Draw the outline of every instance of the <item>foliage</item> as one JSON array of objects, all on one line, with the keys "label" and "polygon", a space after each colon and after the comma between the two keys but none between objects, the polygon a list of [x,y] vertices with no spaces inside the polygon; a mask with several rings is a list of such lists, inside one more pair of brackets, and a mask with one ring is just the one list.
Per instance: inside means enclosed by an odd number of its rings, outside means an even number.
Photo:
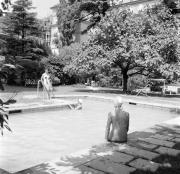
[{"label": "foliage", "polygon": [[[16,78],[16,76],[28,76],[28,78],[38,78],[39,74],[42,70],[41,66],[39,62],[45,57],[48,57],[51,53],[51,51],[48,45],[47,45],[42,37],[42,30],[40,30],[40,22],[36,17],[36,13],[31,12],[33,11],[31,10],[35,8],[32,6],[32,1],[28,0],[16,0],[12,6],[12,12],[9,12],[7,15],[2,17],[1,20],[3,20],[3,34],[4,32],[6,37],[1,38],[5,41],[6,49],[3,54],[6,55],[6,61],[15,65],[18,64],[20,65],[25,69],[20,71],[24,74],[19,74],[19,72],[15,73],[12,73],[10,79],[12,82],[12,79]],[[32,75],[35,73],[37,75]]]},{"label": "foliage", "polygon": [[78,11],[80,3],[76,3],[71,5],[64,3],[65,4],[61,4],[59,7],[57,15],[58,19],[58,28],[60,32],[61,33],[62,33],[61,37],[62,45],[70,45],[73,41],[73,34],[75,31],[75,21],[78,20],[78,19],[80,15]]},{"label": "foliage", "polygon": [[13,131],[11,129],[8,125],[8,119],[9,115],[8,112],[5,111],[4,106],[4,105],[8,105],[16,102],[16,100],[14,100],[14,98],[17,94],[18,93],[13,93],[13,94],[10,98],[5,101],[2,101],[0,98],[0,128],[2,136],[3,134],[3,130],[6,129],[11,132]]},{"label": "foliage", "polygon": [[0,128],[2,136],[3,134],[3,130],[6,129],[9,131],[12,131],[8,125],[8,114],[9,116],[8,111],[7,113],[4,109],[4,104],[9,105],[10,103],[14,103],[16,102],[13,98],[18,94],[16,93],[14,94],[6,101],[5,102],[0,99]]},{"label": "foliage", "polygon": [[173,76],[174,72],[179,73],[179,57],[178,38],[176,25],[176,21],[168,9],[162,5],[160,6],[145,10],[135,14],[128,10],[115,10],[111,11],[106,15],[93,32],[90,40],[86,43],[81,45],[80,50],[74,54],[70,64],[66,67],[70,73],[73,71],[77,74],[77,73],[82,75],[97,74],[103,69],[107,71],[113,67],[118,67],[122,74],[123,78],[123,90],[126,91],[127,87],[128,78],[138,74],[145,75],[150,77],[159,73],[167,78],[171,78]]},{"label": "foliage", "polygon": [[102,69],[101,68],[101,72],[99,74],[98,73],[96,77],[98,77],[94,80],[96,80],[99,86],[104,87],[121,87],[122,85],[122,78],[121,74],[118,70],[117,68],[111,68],[109,69],[107,70],[109,71],[106,71]]},{"label": "foliage", "polygon": [[7,44],[8,51],[10,54],[17,55],[21,55],[26,54],[30,51],[29,48],[31,47],[32,43],[32,41],[28,38],[26,37],[31,36],[38,37],[40,34],[38,28],[38,22],[36,18],[36,14],[32,12],[28,12],[32,9],[33,9],[31,1],[21,0],[17,0],[12,6],[12,12],[8,13],[3,19],[4,19],[3,23],[5,26],[3,29],[4,33],[5,33],[9,36],[7,39],[8,46]]},{"label": "foliage", "polygon": [[176,0],[163,0],[163,2],[168,8],[172,10],[176,8],[177,7],[177,3]]},{"label": "foliage", "polygon": [[9,7],[11,4],[11,0],[4,0],[1,2],[0,15],[1,16],[2,16],[5,10],[9,9]]},{"label": "foliage", "polygon": [[135,75],[129,78],[127,87],[128,91],[134,91],[132,90],[137,89],[144,88],[148,83],[148,78],[146,76],[140,75]]},{"label": "foliage", "polygon": [[12,5],[12,12],[10,12],[4,17],[2,17],[3,28],[2,28],[7,37],[4,37],[5,42],[6,40],[7,46],[7,54],[9,54],[15,56],[28,56],[26,55],[32,56],[33,59],[39,58],[41,56],[47,56],[49,53],[48,46],[47,46],[42,38],[41,39],[42,35],[40,28],[40,23],[36,17],[36,13],[31,12],[31,10],[35,8],[32,6],[32,2],[28,0],[18,0],[13,4]]},{"label": "foliage", "polygon": [[[89,19],[90,24],[91,23],[86,30],[88,31],[90,29],[98,23],[105,14],[105,13],[109,7],[107,1],[108,0],[90,0],[88,1],[84,0],[80,2],[78,1],[71,1],[68,3],[66,3],[66,1],[61,2],[57,13],[58,21],[58,27],[61,34],[62,45],[64,46],[66,45],[70,45],[73,41],[74,43],[73,34],[75,33],[77,25],[83,21]],[[86,12],[84,16],[82,13],[82,12]]]},{"label": "foliage", "polygon": [[82,77],[86,78],[91,77],[95,78],[100,72],[100,68],[105,69],[108,71],[108,69],[111,67],[107,65],[109,64],[104,64],[104,60],[107,60],[107,56],[105,51],[101,46],[97,45],[91,45],[81,44],[83,45],[79,45],[79,47],[71,46],[71,48],[73,51],[73,53],[71,57],[69,57],[70,59],[69,63],[66,63],[66,65],[64,69],[65,72],[67,72],[72,75],[73,74],[77,74]]},{"label": "foliage", "polygon": [[59,56],[50,56],[47,58],[42,60],[41,63],[45,66],[43,67],[48,68],[53,76],[52,78],[59,78],[61,82],[61,84],[71,84],[75,83],[75,79],[76,80],[74,75],[68,74],[64,71],[64,68],[65,64],[69,64],[68,63],[71,59],[73,52],[69,47],[63,47],[60,51],[60,52]]},{"label": "foliage", "polygon": [[0,128],[2,136],[3,134],[3,129],[5,128],[10,131],[11,131],[10,127],[8,125],[8,115],[6,111],[5,113],[5,111],[1,106],[0,109]]}]

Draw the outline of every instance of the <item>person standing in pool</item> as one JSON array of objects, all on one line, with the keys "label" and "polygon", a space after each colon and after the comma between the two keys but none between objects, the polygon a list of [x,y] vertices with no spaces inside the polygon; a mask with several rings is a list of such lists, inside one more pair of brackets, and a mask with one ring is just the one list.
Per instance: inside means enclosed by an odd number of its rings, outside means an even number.
[{"label": "person standing in pool", "polygon": [[114,109],[115,107],[114,113],[109,112],[108,117],[106,128],[105,137],[107,141],[123,143],[123,142],[127,142],[127,133],[129,129],[129,113],[125,111],[123,111],[122,107],[123,101],[122,103],[122,98],[119,97],[115,99],[114,104]]}]

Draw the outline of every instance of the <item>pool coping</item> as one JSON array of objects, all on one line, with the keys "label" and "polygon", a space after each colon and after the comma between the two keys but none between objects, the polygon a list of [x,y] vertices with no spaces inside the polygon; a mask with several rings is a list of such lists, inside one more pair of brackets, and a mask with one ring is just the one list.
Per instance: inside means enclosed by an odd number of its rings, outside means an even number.
[{"label": "pool coping", "polygon": [[[126,104],[127,103],[134,105],[139,105],[150,106],[160,108],[171,109],[175,109],[175,111],[180,112],[180,105],[168,104],[164,104],[156,102],[151,102],[139,101],[135,99],[129,99],[123,98],[123,100]],[[94,99],[102,101],[109,101],[113,102],[115,97],[107,97],[103,96],[91,95],[56,95],[55,99],[56,98],[87,98]]]},{"label": "pool coping", "polygon": [[[62,103],[46,104],[42,104],[38,103],[36,106],[36,103],[31,103],[30,105],[24,106],[23,105],[23,104],[20,106],[11,105],[4,109],[10,114],[20,113],[24,113],[38,111],[44,111],[57,109],[61,110],[66,109],[72,109],[77,107],[78,103],[76,102],[68,101],[70,102]],[[180,113],[180,105],[172,104],[164,104],[156,102],[139,101],[140,99],[139,100],[135,99],[129,99],[123,98],[123,101],[126,103],[134,105],[138,105],[145,106],[154,107],[162,109],[167,109],[172,111],[172,110],[178,113]],[[65,99],[86,98],[93,99],[101,101],[106,101],[113,102],[114,98],[115,97],[109,97],[94,95],[57,95],[54,97],[51,98],[54,99]],[[35,106],[32,106],[33,105]]]},{"label": "pool coping", "polygon": [[77,102],[67,101],[69,102],[60,103],[62,102],[58,103],[44,103],[46,104],[42,103],[32,103],[25,105],[21,104],[23,105],[12,105],[8,106],[8,108],[6,107],[3,109],[11,115],[12,114],[21,113],[25,113],[38,111],[41,112],[49,110],[55,110],[56,108],[56,110],[60,109],[58,110],[71,109],[77,109],[75,108],[79,105],[78,104]]}]

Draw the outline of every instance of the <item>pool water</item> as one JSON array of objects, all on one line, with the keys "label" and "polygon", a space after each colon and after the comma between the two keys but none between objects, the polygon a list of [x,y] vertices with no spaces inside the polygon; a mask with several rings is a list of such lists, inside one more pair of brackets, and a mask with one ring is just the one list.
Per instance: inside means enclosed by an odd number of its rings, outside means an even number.
[{"label": "pool water", "polygon": [[[45,162],[55,159],[61,156],[70,154],[80,150],[88,148],[93,145],[105,142],[104,136],[108,112],[113,110],[113,104],[107,101],[98,101],[86,99],[87,100],[83,100],[83,110],[70,110],[37,112],[11,115],[9,120],[10,126],[14,133],[5,132],[4,137],[0,136],[0,168],[4,169],[10,172],[16,172],[36,165]],[[131,132],[147,128],[167,120],[178,116],[178,114],[170,112],[166,110],[156,108],[139,106],[135,105],[123,104],[124,109],[130,113],[130,128],[129,132]]]}]

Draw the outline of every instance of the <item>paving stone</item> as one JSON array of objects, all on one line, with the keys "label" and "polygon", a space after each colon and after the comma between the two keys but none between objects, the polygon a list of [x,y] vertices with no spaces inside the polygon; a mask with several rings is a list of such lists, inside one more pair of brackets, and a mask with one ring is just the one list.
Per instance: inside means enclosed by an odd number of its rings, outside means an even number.
[{"label": "paving stone", "polygon": [[161,154],[166,154],[174,156],[178,156],[176,155],[180,154],[180,150],[172,149],[173,148],[161,147],[163,146],[160,147],[157,149],[155,151]]},{"label": "paving stone", "polygon": [[171,133],[175,133],[180,134],[180,127],[178,125],[178,127],[173,125],[167,124],[165,124],[165,128],[168,130],[165,130]]},{"label": "paving stone", "polygon": [[147,150],[152,150],[158,147],[158,145],[150,144],[150,143],[135,141],[137,142],[131,143],[129,143],[129,145],[134,146],[138,148],[141,148]]},{"label": "paving stone", "polygon": [[165,133],[163,132],[173,133],[174,131],[173,126],[169,124],[163,123],[162,123],[159,125],[154,126],[156,127],[156,134],[157,132],[160,133]]},{"label": "paving stone", "polygon": [[115,163],[111,161],[104,158],[100,158],[102,159],[97,159],[87,163],[85,165],[97,170],[104,171],[102,172],[113,174],[128,174],[134,171],[135,171],[135,169],[131,167],[126,166],[122,164]]},{"label": "paving stone", "polygon": [[44,170],[38,170],[38,171],[30,169],[26,169],[15,173],[16,174],[47,174],[49,173]]},{"label": "paving stone", "polygon": [[154,172],[159,168],[160,164],[150,161],[139,158],[140,159],[137,159],[133,161],[130,163],[129,164],[129,165],[138,169],[144,170],[148,170]]},{"label": "paving stone", "polygon": [[180,134],[178,134],[174,133],[173,136],[177,138],[180,138]]},{"label": "paving stone", "polygon": [[175,143],[180,143],[180,138],[175,138],[171,141],[177,142]]},{"label": "paving stone", "polygon": [[12,174],[48,174],[55,173],[53,174],[58,173],[58,174],[60,173],[64,173],[62,172],[67,171],[71,169],[72,168],[74,167],[70,166],[66,166],[64,169],[63,166],[60,166],[60,168],[57,168],[57,166],[50,165],[47,163],[42,163],[42,164],[26,169]]},{"label": "paving stone", "polygon": [[178,129],[174,129],[175,133],[176,133],[180,135],[180,130]]},{"label": "paving stone", "polygon": [[154,144],[168,147],[172,147],[176,144],[174,143],[169,141],[154,139],[156,138],[146,138],[144,139],[139,139],[142,141]]},{"label": "paving stone", "polygon": [[175,132],[171,133],[167,132],[169,131],[164,131],[159,133],[173,138],[180,138],[180,134],[174,133]]},{"label": "paving stone", "polygon": [[131,161],[131,159],[132,161],[134,157],[133,156],[118,152],[114,151],[116,152],[112,152],[114,153],[111,155],[104,156],[104,158],[109,159],[111,161],[119,163],[126,163]]},{"label": "paving stone", "polygon": [[127,148],[119,149],[118,151],[126,153],[132,155],[136,157],[140,157],[151,160],[157,157],[159,154],[145,150],[140,149],[135,147],[129,146],[125,147]]},{"label": "paving stone", "polygon": [[93,146],[90,150],[92,151],[90,152],[98,156],[101,156],[102,153],[102,155],[105,154],[110,151],[114,150],[117,146],[117,144],[113,143],[105,143],[97,145]]},{"label": "paving stone", "polygon": [[0,169],[0,174],[10,174],[10,173],[2,169]]},{"label": "paving stone", "polygon": [[164,135],[158,134],[154,134],[156,135],[153,135],[150,137],[162,140],[170,140],[174,138],[171,136]]},{"label": "paving stone", "polygon": [[64,174],[106,174],[104,172],[97,170],[91,168],[86,166],[81,165],[81,166],[76,167],[70,170],[63,173]]}]

